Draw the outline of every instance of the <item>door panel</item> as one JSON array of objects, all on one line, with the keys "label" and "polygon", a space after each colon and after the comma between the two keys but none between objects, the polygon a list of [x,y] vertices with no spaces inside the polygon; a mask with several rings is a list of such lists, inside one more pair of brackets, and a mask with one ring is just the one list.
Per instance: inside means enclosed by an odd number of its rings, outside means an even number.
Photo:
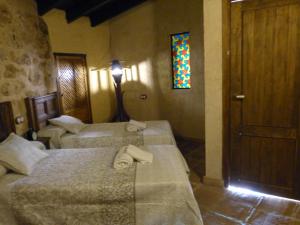
[{"label": "door panel", "polygon": [[91,121],[91,115],[89,93],[88,85],[87,80],[87,75],[86,60],[85,55],[65,54],[55,54],[56,63],[58,70],[58,79],[57,79],[60,95],[63,114],[72,116],[80,119],[85,122],[90,123]]},{"label": "door panel", "polygon": [[[286,5],[288,6],[275,7],[245,11],[242,16],[243,24],[243,49],[242,53],[243,63],[243,72],[242,76],[244,85],[243,90],[246,97],[243,103],[243,125],[282,127],[292,128],[296,125],[297,117],[297,108],[296,81],[297,77],[295,74],[299,53],[295,47],[299,43],[298,35],[299,5]],[[280,108],[280,113],[276,110]]]},{"label": "door panel", "polygon": [[284,139],[274,139],[251,136],[244,136],[242,139],[243,150],[240,155],[239,165],[240,171],[238,175],[241,182],[245,181],[255,183],[259,180],[259,184],[253,186],[260,187],[262,191],[264,186],[266,186],[266,190],[273,189],[273,193],[280,194],[284,194],[288,192],[292,193],[294,184],[295,160],[290,160],[294,158],[296,149],[296,143],[294,140]]},{"label": "door panel", "polygon": [[[230,183],[248,186],[264,191],[290,197],[295,197],[299,191],[297,171],[299,167],[299,154],[298,150],[299,128],[300,50],[300,1],[290,0],[285,1],[279,0],[255,0],[235,3],[231,4],[231,116],[231,174]],[[237,94],[245,98],[236,98]]]}]

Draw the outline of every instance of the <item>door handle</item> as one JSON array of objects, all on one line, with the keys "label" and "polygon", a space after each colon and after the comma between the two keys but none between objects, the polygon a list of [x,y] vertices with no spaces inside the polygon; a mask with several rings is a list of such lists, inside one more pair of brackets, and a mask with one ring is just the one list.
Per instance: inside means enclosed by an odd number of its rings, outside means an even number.
[{"label": "door handle", "polygon": [[235,98],[239,100],[241,100],[245,99],[245,95],[236,95]]}]

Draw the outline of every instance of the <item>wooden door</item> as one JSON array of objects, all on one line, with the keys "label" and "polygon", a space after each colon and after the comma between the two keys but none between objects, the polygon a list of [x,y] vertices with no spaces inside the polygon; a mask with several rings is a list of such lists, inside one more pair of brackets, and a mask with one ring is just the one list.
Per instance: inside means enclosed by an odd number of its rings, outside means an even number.
[{"label": "wooden door", "polygon": [[58,90],[60,94],[60,100],[63,114],[72,116],[78,118],[83,121],[87,123],[92,122],[91,116],[90,101],[88,83],[88,78],[86,60],[86,56],[81,54],[72,54],[56,53],[55,57],[58,73],[57,84],[58,82]]},{"label": "wooden door", "polygon": [[300,168],[299,163],[299,105],[300,83],[300,0],[251,0],[231,3],[231,103],[230,108],[231,120],[230,184],[249,187],[256,190],[283,196],[294,197],[299,193]]}]

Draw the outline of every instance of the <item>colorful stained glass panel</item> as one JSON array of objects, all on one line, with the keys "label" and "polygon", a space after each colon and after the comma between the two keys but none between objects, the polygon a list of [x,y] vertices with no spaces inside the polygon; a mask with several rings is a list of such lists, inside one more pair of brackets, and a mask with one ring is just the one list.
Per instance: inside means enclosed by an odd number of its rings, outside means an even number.
[{"label": "colorful stained glass panel", "polygon": [[187,89],[191,88],[191,76],[190,55],[190,33],[179,33],[181,34],[177,34],[171,35],[172,49],[172,54],[173,84],[173,88],[176,89]]}]

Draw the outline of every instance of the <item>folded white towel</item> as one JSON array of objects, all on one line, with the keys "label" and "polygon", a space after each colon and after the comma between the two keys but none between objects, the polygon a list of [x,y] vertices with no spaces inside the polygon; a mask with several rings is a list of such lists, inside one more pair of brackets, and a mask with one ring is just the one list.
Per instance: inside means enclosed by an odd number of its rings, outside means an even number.
[{"label": "folded white towel", "polygon": [[134,120],[130,120],[129,123],[129,125],[132,125],[138,127],[140,129],[146,129],[147,125],[145,122],[142,122]]},{"label": "folded white towel", "polygon": [[126,153],[132,157],[132,158],[141,163],[144,164],[152,163],[153,159],[153,154],[150,152],[145,151],[133,145],[129,145],[126,150]]},{"label": "folded white towel", "polygon": [[130,155],[126,153],[126,148],[128,147],[122,147],[118,152],[115,157],[113,167],[118,170],[125,169],[129,167],[133,164],[133,159]]},{"label": "folded white towel", "polygon": [[127,124],[126,128],[128,132],[138,132],[140,129],[137,127],[133,125],[129,124]]}]

